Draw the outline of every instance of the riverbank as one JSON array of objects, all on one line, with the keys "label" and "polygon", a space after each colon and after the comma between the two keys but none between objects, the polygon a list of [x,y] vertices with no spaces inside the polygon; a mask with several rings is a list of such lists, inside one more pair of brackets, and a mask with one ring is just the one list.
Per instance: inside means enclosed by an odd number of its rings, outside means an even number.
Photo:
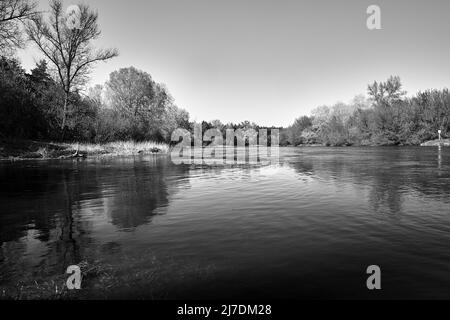
[{"label": "riverbank", "polygon": [[[24,160],[39,159],[43,160],[48,159],[71,159],[93,157],[124,156],[155,154],[167,154],[170,148],[167,144],[150,141],[139,142],[129,141],[120,141],[103,144],[75,143],[46,142],[26,140],[0,140],[0,160]],[[439,140],[435,140],[427,141],[420,144],[420,146],[450,146],[450,139],[445,139]],[[326,145],[320,144],[301,144],[296,147],[326,147]],[[380,146],[378,145],[353,145],[353,147],[364,146]]]},{"label": "riverbank", "polygon": [[393,144],[389,143],[383,144],[373,144],[369,143],[361,144],[350,144],[336,145],[314,144],[301,144],[296,146],[299,147],[397,147],[420,146],[446,146],[444,147],[450,146],[450,139],[436,139],[434,140],[426,141],[422,143],[418,144],[409,145],[405,144]]},{"label": "riverbank", "polygon": [[144,155],[147,154],[167,154],[169,149],[169,145],[150,141],[139,142],[129,141],[122,141],[103,144],[68,143],[45,142],[26,140],[2,140],[0,143],[0,160],[16,160],[39,159],[70,159],[92,157],[119,156]]},{"label": "riverbank", "polygon": [[437,139],[435,140],[433,140],[425,142],[420,144],[420,146],[450,146],[450,139],[440,139],[442,140]]}]

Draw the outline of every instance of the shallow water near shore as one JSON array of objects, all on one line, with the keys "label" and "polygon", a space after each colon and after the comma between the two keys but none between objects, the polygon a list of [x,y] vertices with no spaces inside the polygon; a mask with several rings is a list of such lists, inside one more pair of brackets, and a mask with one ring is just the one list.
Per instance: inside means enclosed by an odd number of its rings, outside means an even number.
[{"label": "shallow water near shore", "polygon": [[[270,165],[208,166],[174,165],[168,156],[143,156],[73,161],[48,161],[0,162],[0,288],[9,288],[21,282],[64,274],[67,266],[87,261],[115,275],[109,281],[89,278],[79,294],[86,298],[107,297],[124,298],[450,298],[450,148],[412,147],[316,148],[281,148],[279,163]],[[366,267],[379,264],[382,275],[382,291],[369,291],[366,287]]]}]

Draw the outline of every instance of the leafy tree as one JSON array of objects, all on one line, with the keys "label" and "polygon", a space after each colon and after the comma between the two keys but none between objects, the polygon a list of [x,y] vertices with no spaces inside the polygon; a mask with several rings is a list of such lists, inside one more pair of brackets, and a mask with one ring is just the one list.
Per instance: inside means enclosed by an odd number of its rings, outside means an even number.
[{"label": "leafy tree", "polygon": [[308,116],[303,116],[301,117],[296,119],[293,124],[289,129],[287,134],[289,143],[295,146],[304,143],[304,140],[302,136],[302,132],[306,129],[310,128],[312,125],[311,117],[310,119]]},{"label": "leafy tree", "polygon": [[117,71],[112,72],[106,85],[107,91],[107,96],[110,104],[124,115],[135,118],[142,116],[145,111],[149,106],[156,94],[155,89],[155,84],[149,74],[133,67],[122,68]]},{"label": "leafy tree", "polygon": [[[17,61],[17,60],[0,57],[0,133],[3,137],[12,138],[31,138],[36,139],[43,138],[47,138],[48,130],[46,107],[50,97],[56,97],[58,93],[51,89],[51,82],[47,86],[40,81],[41,77],[37,78],[38,73],[36,69],[32,70],[32,75],[26,74]],[[41,66],[42,78],[48,78]]]},{"label": "leafy tree", "polygon": [[46,123],[45,136],[52,139],[58,139],[59,125],[58,125],[61,115],[61,110],[59,107],[63,101],[64,97],[64,93],[58,84],[50,74],[47,62],[42,60],[37,63],[35,68],[30,71],[32,72],[28,75],[30,86],[29,91],[33,100],[39,107],[39,109],[45,119]]},{"label": "leafy tree", "polygon": [[386,82],[382,82],[378,83],[376,80],[373,84],[368,85],[368,92],[370,97],[374,102],[378,106],[383,106],[388,107],[393,105],[397,101],[401,100],[406,93],[406,92],[402,90],[402,86],[400,78],[397,76],[390,76]]},{"label": "leafy tree", "polygon": [[112,108],[119,114],[128,128],[128,133],[131,138],[138,140],[148,139],[152,138],[161,141],[169,141],[172,131],[179,127],[186,128],[189,124],[189,116],[187,112],[177,107],[174,103],[174,101],[168,90],[164,85],[154,82],[149,74],[133,67],[123,68],[110,74],[110,80],[106,83],[107,93],[107,99]]}]

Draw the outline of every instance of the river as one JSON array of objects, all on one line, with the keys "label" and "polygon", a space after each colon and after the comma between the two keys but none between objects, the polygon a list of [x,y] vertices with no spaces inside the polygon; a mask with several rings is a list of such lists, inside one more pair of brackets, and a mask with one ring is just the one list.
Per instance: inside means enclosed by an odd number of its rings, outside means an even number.
[{"label": "river", "polygon": [[[146,298],[160,299],[183,298],[450,298],[450,148],[399,147],[337,148],[281,148],[279,163],[267,165],[203,166],[173,164],[168,156],[148,156],[70,161],[40,161],[0,162],[0,288],[64,274],[68,265],[84,263],[97,267],[95,276],[84,278],[85,298]],[[381,270],[381,290],[371,291],[366,288],[366,267],[377,264]]]}]

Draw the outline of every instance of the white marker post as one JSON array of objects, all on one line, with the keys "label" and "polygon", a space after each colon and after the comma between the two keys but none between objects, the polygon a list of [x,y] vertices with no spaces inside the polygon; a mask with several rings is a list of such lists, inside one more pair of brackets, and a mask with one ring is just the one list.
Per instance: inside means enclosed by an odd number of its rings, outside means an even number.
[{"label": "white marker post", "polygon": [[440,142],[441,138],[441,130],[438,130],[439,140]]}]

